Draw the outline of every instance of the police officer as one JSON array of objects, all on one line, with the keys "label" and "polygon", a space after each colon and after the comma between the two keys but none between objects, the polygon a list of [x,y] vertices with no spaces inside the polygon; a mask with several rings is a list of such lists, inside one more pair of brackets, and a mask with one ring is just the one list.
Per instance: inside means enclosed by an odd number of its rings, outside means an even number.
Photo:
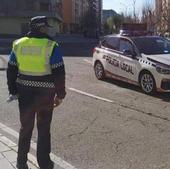
[{"label": "police officer", "polygon": [[51,145],[50,136],[50,126],[52,119],[53,109],[53,105],[59,103],[64,98],[66,94],[65,89],[65,71],[63,59],[59,49],[58,45],[52,38],[48,36],[48,29],[50,26],[48,23],[46,16],[38,16],[31,19],[29,26],[31,31],[24,37],[15,41],[14,41],[12,50],[8,64],[7,75],[7,82],[10,96],[15,98],[18,97],[19,105],[20,118],[21,126],[19,136],[17,166],[18,169],[28,169],[27,160],[27,155],[29,151],[30,147],[30,142],[34,125],[35,117],[36,115],[37,119],[38,138],[37,145],[37,160],[39,165],[41,169],[54,169],[54,164],[50,158]]}]

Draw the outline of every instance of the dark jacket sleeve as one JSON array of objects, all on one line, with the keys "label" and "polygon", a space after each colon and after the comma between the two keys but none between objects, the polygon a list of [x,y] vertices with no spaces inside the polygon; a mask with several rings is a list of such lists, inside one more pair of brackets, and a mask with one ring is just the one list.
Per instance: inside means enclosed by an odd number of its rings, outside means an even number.
[{"label": "dark jacket sleeve", "polygon": [[7,76],[7,82],[9,93],[10,94],[15,95],[17,94],[17,90],[16,81],[18,73],[18,69],[16,57],[14,52],[12,51],[10,55],[9,61],[8,61]]},{"label": "dark jacket sleeve", "polygon": [[55,91],[58,97],[58,98],[62,99],[64,98],[66,94],[65,87],[65,68],[63,58],[61,54],[58,46],[56,45],[55,44],[53,51],[50,62],[52,70],[52,75],[54,80],[55,86]]}]

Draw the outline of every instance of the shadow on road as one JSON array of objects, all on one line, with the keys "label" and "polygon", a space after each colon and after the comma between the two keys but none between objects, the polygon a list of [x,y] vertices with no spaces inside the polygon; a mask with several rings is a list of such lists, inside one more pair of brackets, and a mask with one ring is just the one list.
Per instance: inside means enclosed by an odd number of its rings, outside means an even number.
[{"label": "shadow on road", "polygon": [[168,93],[156,93],[156,95],[155,96],[160,99],[166,102],[170,102],[170,92],[166,92]]},{"label": "shadow on road", "polygon": [[[127,83],[122,81],[111,79],[105,79],[104,81],[111,84],[115,85],[119,87],[131,90],[138,92],[142,94],[144,94],[140,88],[139,86],[136,86],[132,84]],[[150,96],[153,97],[160,99],[165,102],[170,102],[170,92],[166,92],[162,93],[160,92],[158,92],[153,95]]]}]

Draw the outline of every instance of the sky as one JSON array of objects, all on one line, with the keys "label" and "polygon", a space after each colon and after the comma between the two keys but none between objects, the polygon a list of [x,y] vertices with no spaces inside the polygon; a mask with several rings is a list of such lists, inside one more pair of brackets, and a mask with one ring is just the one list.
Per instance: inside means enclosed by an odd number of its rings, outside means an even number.
[{"label": "sky", "polygon": [[[103,9],[112,9],[119,13],[123,11],[123,12],[130,13],[133,11],[133,0],[103,0]],[[136,12],[139,12],[145,2],[153,3],[155,1],[153,0],[136,0]]]}]

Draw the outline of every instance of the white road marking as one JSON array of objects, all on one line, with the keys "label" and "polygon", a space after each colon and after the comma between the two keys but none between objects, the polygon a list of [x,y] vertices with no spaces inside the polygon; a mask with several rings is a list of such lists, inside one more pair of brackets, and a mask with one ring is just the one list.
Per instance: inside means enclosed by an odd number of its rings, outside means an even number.
[{"label": "white road marking", "polygon": [[92,61],[88,60],[89,59],[85,59],[83,60],[91,65],[93,65]]},{"label": "white road marking", "polygon": [[0,141],[4,143],[9,147],[14,147],[18,145],[14,143],[11,141],[11,140],[4,136],[0,136]]},{"label": "white road marking", "polygon": [[[62,168],[65,169],[75,169],[77,168],[73,166],[59,157],[58,157],[52,153],[50,155],[52,159],[53,161],[54,159],[55,164],[56,164]],[[13,136],[17,139],[19,139],[19,133],[7,126],[1,123],[0,124],[0,129]],[[36,150],[37,144],[33,141],[31,141],[31,148],[35,150]],[[35,160],[31,161],[31,163],[32,161],[34,165],[37,165],[37,161],[36,163],[35,158],[30,158]],[[33,157],[32,155],[31,157]]]},{"label": "white road marking", "polygon": [[97,96],[96,96],[92,94],[81,91],[74,88],[67,88],[71,91],[74,91],[75,92],[89,97],[100,100],[111,103],[115,103],[113,102],[115,101],[111,100]]},{"label": "white road marking", "polygon": [[[3,137],[0,137],[0,142],[1,142],[9,147],[14,151],[17,153],[18,149],[18,146],[12,141],[6,137],[5,136],[1,136]],[[38,167],[38,163],[37,162],[36,157],[29,153],[28,154],[28,160],[29,158],[28,162],[29,161],[34,165],[37,167]]]}]

